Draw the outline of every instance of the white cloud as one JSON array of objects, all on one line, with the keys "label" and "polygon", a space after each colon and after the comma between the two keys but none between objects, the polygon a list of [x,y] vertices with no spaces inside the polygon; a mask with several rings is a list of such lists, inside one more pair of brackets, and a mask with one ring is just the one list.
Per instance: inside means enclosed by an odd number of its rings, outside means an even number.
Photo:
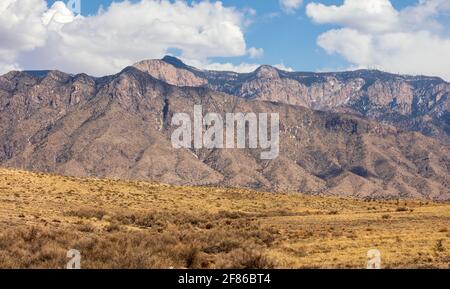
[{"label": "white cloud", "polygon": [[[229,71],[241,73],[248,73],[254,71],[261,66],[261,64],[253,63],[246,63],[246,62],[235,65],[235,64],[229,62],[225,63],[221,63],[205,61],[200,61],[193,59],[180,58],[182,61],[188,65],[201,69],[207,70],[224,71]],[[277,64],[271,65],[281,70],[289,71],[293,71],[293,69],[284,65],[284,63]]]},{"label": "white cloud", "polygon": [[46,8],[45,2],[33,0],[23,0],[19,1],[13,0],[1,0],[0,5],[0,72],[4,72],[12,68],[18,68],[17,59],[18,55],[23,52],[30,51],[38,47],[45,45],[46,39],[46,30],[40,19],[41,15],[45,12]]},{"label": "white cloud", "polygon": [[389,0],[345,0],[343,6],[328,6],[318,3],[311,3],[307,5],[307,15],[313,19],[316,23],[329,23],[336,24],[366,32],[378,32],[387,31],[397,25],[398,17],[398,12],[394,9]]},{"label": "white cloud", "polygon": [[315,23],[339,25],[341,28],[329,30],[318,37],[317,43],[328,53],[341,55],[350,62],[353,67],[375,68],[398,73],[436,75],[450,80],[450,36],[443,34],[444,30],[438,19],[440,14],[450,10],[450,0],[422,0],[416,5],[398,11],[394,8],[389,0],[345,0],[341,6],[329,6],[317,3],[310,3],[307,7],[307,14]]},{"label": "white cloud", "polygon": [[278,64],[272,65],[276,68],[280,70],[288,71],[289,72],[293,72],[294,70],[293,68],[285,66],[282,62],[281,64]]},{"label": "white cloud", "polygon": [[326,50],[326,52],[330,54],[334,53],[338,53],[342,55],[353,63],[369,66],[371,64],[374,53],[373,48],[373,37],[369,34],[365,34],[353,29],[347,28],[342,29],[334,29],[320,35],[317,41],[318,45]]},{"label": "white cloud", "polygon": [[281,6],[284,11],[288,13],[292,13],[296,10],[303,4],[303,0],[279,0]]},{"label": "white cloud", "polygon": [[262,58],[264,55],[264,50],[262,48],[258,48],[252,47],[248,49],[248,53],[251,59],[252,58]]},{"label": "white cloud", "polygon": [[[45,0],[2,0],[0,6],[0,65],[3,64],[1,71],[19,66],[25,69],[58,69],[69,72],[84,72],[96,75],[115,73],[124,67],[142,59],[160,58],[174,49],[179,50],[182,57],[205,63],[212,57],[227,57],[244,56],[248,52],[243,32],[246,22],[245,18],[252,15],[252,11],[239,11],[231,7],[224,7],[221,2],[213,2],[206,1],[189,4],[184,1],[150,0],[142,0],[136,3],[126,1],[114,3],[106,9],[95,15],[83,17],[74,17],[73,13],[63,3],[58,1],[48,10]],[[256,56],[260,51],[255,48],[251,53]]]},{"label": "white cloud", "polygon": [[[231,63],[196,63],[198,64],[194,65],[196,67],[207,70],[224,71],[231,71],[241,73],[246,73],[255,71],[260,65],[256,64],[248,63],[241,63],[237,65],[235,65]],[[188,61],[187,63],[193,63]]]}]

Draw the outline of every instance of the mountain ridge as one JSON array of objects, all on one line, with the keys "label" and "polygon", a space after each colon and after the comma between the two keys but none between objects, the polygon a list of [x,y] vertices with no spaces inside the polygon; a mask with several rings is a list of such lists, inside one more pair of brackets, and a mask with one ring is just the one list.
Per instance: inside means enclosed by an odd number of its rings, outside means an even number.
[{"label": "mountain ridge", "polygon": [[[402,74],[386,72],[381,70],[375,69],[360,69],[341,71],[316,72],[310,71],[290,71],[284,70],[268,64],[263,64],[258,67],[252,72],[240,73],[231,71],[223,70],[217,70],[199,69],[192,66],[186,64],[180,59],[174,56],[166,55],[160,60],[179,68],[196,70],[196,71],[225,73],[242,74],[252,74],[264,67],[269,67],[283,73],[294,75],[294,74],[307,75],[343,75],[355,73],[364,74],[369,74],[384,75],[394,77],[405,78],[410,80],[425,79],[434,80],[449,83],[440,77],[436,76]],[[139,62],[146,61],[154,61],[154,59],[146,59]]]},{"label": "mountain ridge", "polygon": [[[450,154],[448,145],[422,135],[346,113],[327,111],[314,111],[306,107],[257,99],[247,99],[217,91],[208,86],[196,87],[172,85],[134,67],[128,67],[117,74],[98,78],[91,77],[85,74],[71,75],[54,71],[41,78],[25,73],[14,73],[0,77],[0,166],[75,176],[90,176],[111,178],[148,180],[180,185],[208,185],[250,188],[269,191],[295,191],[312,195],[341,196],[369,199],[418,198],[445,200],[450,199]],[[229,112],[275,112],[280,114],[280,157],[271,161],[259,160],[259,150],[242,150],[174,149],[169,139],[174,129],[170,124],[174,113],[185,112],[192,116],[194,105],[203,105],[204,111],[222,113]],[[187,77],[182,81],[192,81]]]},{"label": "mountain ridge", "polygon": [[407,130],[418,131],[428,136],[450,140],[450,84],[439,77],[401,75],[384,72],[377,70],[360,70],[345,72],[325,72],[321,73],[307,72],[292,72],[284,71],[268,65],[264,65],[249,73],[242,73],[200,70],[187,65],[177,58],[171,57],[166,57],[161,60],[146,60],[136,63],[134,67],[176,86],[184,86],[205,87],[242,98],[264,100],[302,106],[315,110],[324,110],[356,114],[374,120],[391,124]]}]

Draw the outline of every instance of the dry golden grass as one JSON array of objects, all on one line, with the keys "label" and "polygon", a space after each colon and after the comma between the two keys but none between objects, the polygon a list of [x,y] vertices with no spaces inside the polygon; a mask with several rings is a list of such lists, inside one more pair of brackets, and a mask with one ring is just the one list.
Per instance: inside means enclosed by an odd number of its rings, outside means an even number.
[{"label": "dry golden grass", "polygon": [[450,203],[437,204],[420,201],[366,201],[313,197],[294,194],[272,194],[245,190],[203,187],[180,187],[135,181],[123,181],[82,179],[0,169],[0,268],[64,268],[67,261],[66,251],[73,248],[82,252],[81,266],[85,268],[332,268],[365,268],[367,251],[374,248],[381,251],[383,268],[450,268]]}]

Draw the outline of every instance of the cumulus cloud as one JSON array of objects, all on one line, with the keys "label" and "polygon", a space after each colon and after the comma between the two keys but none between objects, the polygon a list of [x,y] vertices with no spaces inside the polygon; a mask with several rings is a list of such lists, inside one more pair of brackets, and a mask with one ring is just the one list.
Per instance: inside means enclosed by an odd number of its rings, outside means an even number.
[{"label": "cumulus cloud", "polygon": [[279,0],[281,6],[284,11],[288,13],[292,13],[296,10],[303,4],[303,0]]},{"label": "cumulus cloud", "polygon": [[280,64],[272,65],[276,68],[280,70],[288,71],[289,72],[293,72],[294,70],[293,68],[286,66],[282,63]]},{"label": "cumulus cloud", "polygon": [[208,62],[197,61],[193,60],[189,60],[183,59],[184,62],[190,65],[198,68],[207,70],[224,71],[231,71],[241,73],[246,73],[251,72],[256,70],[260,65],[252,63],[241,63],[237,65],[233,64],[229,62],[224,63]]},{"label": "cumulus cloud", "polygon": [[17,60],[18,55],[23,52],[30,51],[38,47],[45,45],[46,39],[46,30],[40,19],[41,15],[46,11],[46,6],[45,2],[32,0],[24,0],[20,1],[12,0],[2,0],[0,3],[0,71],[19,67]]},{"label": "cumulus cloud", "polygon": [[346,0],[342,6],[328,6],[318,3],[311,3],[307,5],[307,15],[313,19],[317,23],[329,23],[336,24],[366,32],[379,32],[388,31],[398,24],[398,13],[391,4],[389,0],[367,0],[363,1],[359,0]]},{"label": "cumulus cloud", "polygon": [[314,22],[322,24],[333,24],[341,27],[329,30],[318,37],[317,44],[330,54],[339,54],[349,61],[353,67],[376,68],[397,73],[438,75],[450,81],[450,36],[444,34],[444,29],[438,20],[441,13],[450,11],[450,2],[446,0],[421,0],[415,5],[397,11],[388,0],[345,0],[343,4],[339,6],[316,3],[311,3],[307,5],[306,13]]},{"label": "cumulus cloud", "polygon": [[254,11],[240,11],[232,7],[226,7],[220,2],[201,1],[190,4],[184,1],[150,0],[114,2],[108,7],[91,16],[75,16],[61,0],[56,2],[49,9],[44,0],[2,0],[0,6],[0,71],[5,71],[12,68],[37,69],[58,69],[69,72],[84,72],[94,75],[102,75],[114,73],[131,64],[142,59],[159,58],[174,50],[179,51],[182,58],[192,59],[204,66],[228,67],[232,69],[249,69],[249,64],[234,66],[230,64],[211,64],[208,59],[215,57],[233,57],[240,56],[261,57],[263,49],[253,48],[247,49],[243,31]]},{"label": "cumulus cloud", "polygon": [[[254,71],[261,66],[261,64],[244,62],[236,65],[232,63],[228,62],[224,63],[211,62],[207,61],[200,61],[193,59],[180,58],[182,61],[187,64],[194,67],[206,70],[223,71],[229,71],[241,73],[248,73]],[[277,68],[281,70],[290,71],[295,71],[290,67],[286,67],[283,63],[273,64],[272,66]]]}]

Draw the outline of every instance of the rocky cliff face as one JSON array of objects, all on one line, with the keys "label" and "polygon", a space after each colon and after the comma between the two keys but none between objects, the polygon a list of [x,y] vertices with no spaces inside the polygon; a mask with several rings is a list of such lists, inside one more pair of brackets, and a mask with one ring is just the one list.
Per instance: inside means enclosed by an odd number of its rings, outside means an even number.
[{"label": "rocky cliff face", "polygon": [[165,57],[162,62],[185,75],[179,78],[173,77],[176,73],[171,73],[167,76],[161,75],[161,71],[158,67],[162,61],[158,60],[143,61],[134,66],[158,79],[165,80],[169,78],[172,85],[185,86],[187,82],[190,86],[201,87],[207,87],[211,89],[247,99],[255,99],[302,106],[315,110],[321,110],[350,113],[356,114],[371,119],[391,124],[404,129],[421,132],[426,135],[450,140],[450,84],[437,77],[395,75],[378,71],[366,70],[360,70],[351,72],[321,73],[285,72],[269,66],[262,66],[253,73],[241,74],[230,72],[203,71],[186,65],[174,57]]},{"label": "rocky cliff face", "polygon": [[193,73],[188,70],[184,69],[179,69],[171,64],[166,62],[162,60],[154,60],[152,61],[144,61],[136,63],[134,67],[153,76],[154,77],[167,83],[172,85],[181,86],[185,86],[198,87],[207,85],[207,80],[197,76]]},{"label": "rocky cliff face", "polygon": [[[350,196],[362,198],[386,198],[407,197],[446,200],[450,199],[450,153],[448,145],[420,134],[401,130],[395,127],[367,120],[359,116],[334,112],[314,111],[305,107],[276,102],[267,95],[265,99],[272,101],[256,101],[273,86],[289,95],[291,91],[283,85],[291,82],[313,91],[330,88],[323,83],[321,87],[317,82],[285,77],[283,72],[265,66],[254,73],[245,75],[230,73],[209,73],[189,68],[185,74],[176,72],[177,66],[160,70],[159,78],[165,77],[165,82],[149,75],[154,69],[151,62],[144,72],[132,66],[115,75],[97,78],[81,74],[75,76],[56,71],[42,72],[12,72],[0,77],[0,162],[2,166],[70,175],[149,180],[182,185],[220,185],[278,191],[294,191],[317,195]],[[174,129],[170,124],[174,112],[185,112],[192,115],[194,104],[202,104],[205,111],[222,113],[231,112],[276,112],[280,114],[280,157],[270,161],[260,160],[260,150],[206,149],[174,149],[169,139]],[[262,90],[257,95],[242,97],[226,94],[220,91],[253,91],[252,85]],[[345,89],[362,91],[361,83],[356,80],[346,80],[333,77],[349,86]],[[302,105],[307,106],[311,103],[306,97]],[[382,96],[377,102],[386,103]],[[447,96],[441,95],[439,103]],[[163,71],[172,71],[167,76]],[[425,94],[436,95],[433,91]]]}]

